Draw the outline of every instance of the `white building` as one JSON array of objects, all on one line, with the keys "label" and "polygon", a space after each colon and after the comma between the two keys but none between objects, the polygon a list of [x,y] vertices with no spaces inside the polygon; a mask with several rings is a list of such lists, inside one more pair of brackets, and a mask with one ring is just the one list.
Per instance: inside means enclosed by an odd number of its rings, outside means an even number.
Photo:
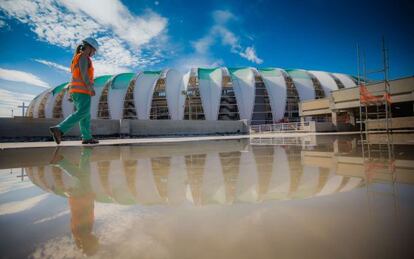
[{"label": "white building", "polygon": [[[96,94],[92,99],[91,115],[93,119],[119,119],[158,120],[162,119],[179,120],[235,120],[244,119],[254,124],[259,124],[286,121],[295,121],[299,120],[298,102],[328,97],[333,90],[356,86],[356,79],[344,74],[332,73],[320,71],[290,70],[275,68],[258,69],[249,67],[243,68],[229,68],[221,67],[212,69],[200,68],[192,69],[187,73],[183,74],[173,69],[167,69],[160,71],[141,71],[137,73],[125,73],[112,76],[100,76],[95,79],[95,88]],[[73,111],[73,104],[67,100],[68,95],[65,83],[42,93],[32,100],[26,115],[35,118],[65,118]]]}]

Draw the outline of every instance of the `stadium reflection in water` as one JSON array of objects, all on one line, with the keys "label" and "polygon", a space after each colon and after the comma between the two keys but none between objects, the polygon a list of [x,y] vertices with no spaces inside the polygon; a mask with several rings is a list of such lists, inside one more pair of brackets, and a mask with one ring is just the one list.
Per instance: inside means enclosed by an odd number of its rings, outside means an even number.
[{"label": "stadium reflection in water", "polygon": [[[66,256],[96,255],[130,257],[137,253],[156,258],[172,257],[177,258],[209,258],[213,256],[227,258],[250,258],[245,252],[250,248],[260,258],[273,258],[278,255],[293,257],[306,256],[305,249],[312,256],[329,258],[343,255],[369,257],[394,254],[406,256],[405,246],[397,243],[404,240],[404,229],[414,224],[405,220],[413,216],[413,198],[414,166],[412,145],[398,145],[398,138],[390,144],[372,140],[368,146],[357,137],[314,137],[199,142],[158,145],[63,148],[44,151],[52,160],[48,163],[44,161],[23,167],[30,181],[45,191],[68,200],[68,218],[73,245],[68,245],[69,241],[62,241],[62,233],[55,233],[52,240],[45,239],[41,246],[34,247],[35,255],[54,256],[51,241],[69,247]],[[327,253],[324,243],[328,239],[340,246]],[[339,244],[357,233],[357,243],[348,246]],[[211,234],[212,230],[225,237],[220,245]],[[286,246],[286,240],[281,242],[282,234],[294,243]],[[190,246],[192,237],[196,243],[191,248],[185,247],[185,243]],[[353,234],[348,228],[355,228],[359,229]],[[385,247],[375,248],[370,246],[380,246],[387,243]],[[156,245],[156,250],[147,249]],[[377,136],[378,141],[385,139]],[[302,238],[295,239],[296,234]]]}]

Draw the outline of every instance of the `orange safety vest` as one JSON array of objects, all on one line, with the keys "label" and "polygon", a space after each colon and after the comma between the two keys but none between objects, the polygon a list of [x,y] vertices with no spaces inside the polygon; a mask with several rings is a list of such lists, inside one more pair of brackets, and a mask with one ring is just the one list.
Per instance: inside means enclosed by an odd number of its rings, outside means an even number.
[{"label": "orange safety vest", "polygon": [[[93,93],[89,90],[88,90],[87,86],[82,78],[80,71],[79,62],[80,56],[81,58],[82,53],[78,53],[74,58],[72,61],[71,67],[72,77],[71,81],[69,85],[69,93],[81,93],[90,95]],[[93,85],[94,81],[93,79],[94,77],[94,69],[90,57],[88,57],[88,74],[89,80]]]}]

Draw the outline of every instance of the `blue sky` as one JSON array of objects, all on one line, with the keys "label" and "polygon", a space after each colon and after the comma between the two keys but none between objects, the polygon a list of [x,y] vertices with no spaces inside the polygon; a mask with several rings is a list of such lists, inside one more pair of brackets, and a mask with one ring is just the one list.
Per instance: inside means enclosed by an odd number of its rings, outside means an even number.
[{"label": "blue sky", "polygon": [[157,70],[168,67],[185,71],[192,67],[207,67],[218,66],[239,67],[243,66],[264,67],[297,68],[356,74],[356,43],[366,52],[367,68],[373,70],[381,67],[381,36],[385,36],[389,50],[390,64],[390,77],[395,78],[414,75],[414,15],[414,4],[404,0],[388,1],[334,1],[314,0],[268,1],[264,0],[236,1],[178,1],[170,0],[146,1],[99,0],[0,0],[0,52],[0,116],[10,116],[13,108],[17,111],[17,105],[23,101],[27,102],[41,91],[69,80],[68,68],[76,45],[83,37],[95,36],[102,45],[99,54],[94,58],[97,75],[112,74],[126,71]]}]

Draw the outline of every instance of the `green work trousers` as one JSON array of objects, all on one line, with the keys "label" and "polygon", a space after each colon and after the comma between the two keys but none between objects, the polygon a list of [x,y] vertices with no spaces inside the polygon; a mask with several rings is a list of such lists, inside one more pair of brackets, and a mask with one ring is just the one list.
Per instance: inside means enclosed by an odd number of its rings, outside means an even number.
[{"label": "green work trousers", "polygon": [[90,116],[91,100],[91,96],[87,94],[77,93],[71,93],[74,104],[77,110],[69,116],[57,126],[64,134],[70,130],[75,124],[79,122],[81,134],[83,140],[87,140],[92,139],[90,124],[91,114]]}]

